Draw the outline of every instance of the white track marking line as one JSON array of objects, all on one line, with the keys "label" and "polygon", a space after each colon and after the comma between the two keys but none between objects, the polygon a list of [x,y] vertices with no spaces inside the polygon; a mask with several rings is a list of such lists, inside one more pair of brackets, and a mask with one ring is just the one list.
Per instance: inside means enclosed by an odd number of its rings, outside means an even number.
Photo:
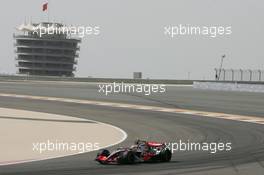
[{"label": "white track marking line", "polygon": [[152,111],[161,112],[175,113],[182,114],[192,115],[208,117],[223,119],[233,120],[237,121],[255,123],[260,124],[264,124],[264,115],[262,119],[262,117],[250,116],[221,113],[202,111],[191,110],[185,109],[175,108],[157,107],[155,106],[139,105],[122,103],[106,102],[87,100],[74,99],[66,98],[50,97],[38,96],[26,95],[12,94],[0,93],[0,96],[7,97],[11,97],[27,99],[42,100],[49,101],[66,102],[70,103],[87,104],[93,105],[104,106],[120,108],[124,108],[135,109]]}]

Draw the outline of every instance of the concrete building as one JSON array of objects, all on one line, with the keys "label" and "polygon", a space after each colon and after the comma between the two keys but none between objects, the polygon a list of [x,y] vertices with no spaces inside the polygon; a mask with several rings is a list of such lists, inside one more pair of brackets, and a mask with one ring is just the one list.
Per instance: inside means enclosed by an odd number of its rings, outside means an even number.
[{"label": "concrete building", "polygon": [[142,72],[133,72],[133,79],[142,79]]},{"label": "concrete building", "polygon": [[63,24],[57,23],[40,23],[36,24],[23,24],[17,28],[18,32],[14,34],[15,44],[15,48],[18,71],[18,74],[34,75],[47,76],[74,76],[74,71],[76,71],[76,66],[77,62],[76,58],[80,57],[79,56],[78,51],[80,50],[79,43],[82,41],[76,37],[72,37],[68,32]]}]

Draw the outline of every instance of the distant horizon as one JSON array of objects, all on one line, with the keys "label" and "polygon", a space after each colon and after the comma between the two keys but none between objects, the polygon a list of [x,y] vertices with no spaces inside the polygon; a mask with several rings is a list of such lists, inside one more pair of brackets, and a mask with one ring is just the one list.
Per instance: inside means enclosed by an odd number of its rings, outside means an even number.
[{"label": "distant horizon", "polygon": [[[132,79],[136,80],[132,77],[134,76],[132,74],[131,77],[122,77],[124,78],[118,77],[100,77],[84,76],[75,76],[71,77],[59,76],[43,76],[33,75],[17,74],[6,74],[0,73],[0,76],[11,76],[28,77],[49,77],[54,78],[52,77],[57,78],[70,78],[68,79],[75,78],[85,78],[90,79],[88,78],[95,79]],[[199,80],[199,79],[161,79],[155,78],[143,77],[140,79],[145,80],[149,80],[147,79],[152,80]],[[200,81],[201,80],[203,79],[200,79]]]}]

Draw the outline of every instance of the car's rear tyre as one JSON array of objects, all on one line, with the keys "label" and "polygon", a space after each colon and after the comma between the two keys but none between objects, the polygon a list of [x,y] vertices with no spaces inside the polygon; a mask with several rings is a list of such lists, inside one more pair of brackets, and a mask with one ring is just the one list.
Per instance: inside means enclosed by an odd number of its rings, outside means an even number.
[{"label": "car's rear tyre", "polygon": [[171,160],[172,154],[170,150],[166,150],[162,152],[161,155],[161,161],[164,162],[169,162]]}]

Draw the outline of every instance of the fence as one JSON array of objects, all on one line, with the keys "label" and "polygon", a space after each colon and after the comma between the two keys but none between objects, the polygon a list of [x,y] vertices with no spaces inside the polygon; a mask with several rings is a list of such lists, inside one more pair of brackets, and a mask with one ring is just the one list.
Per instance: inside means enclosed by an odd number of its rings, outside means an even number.
[{"label": "fence", "polygon": [[252,70],[234,69],[215,69],[215,79],[221,81],[264,81],[264,70]]}]

